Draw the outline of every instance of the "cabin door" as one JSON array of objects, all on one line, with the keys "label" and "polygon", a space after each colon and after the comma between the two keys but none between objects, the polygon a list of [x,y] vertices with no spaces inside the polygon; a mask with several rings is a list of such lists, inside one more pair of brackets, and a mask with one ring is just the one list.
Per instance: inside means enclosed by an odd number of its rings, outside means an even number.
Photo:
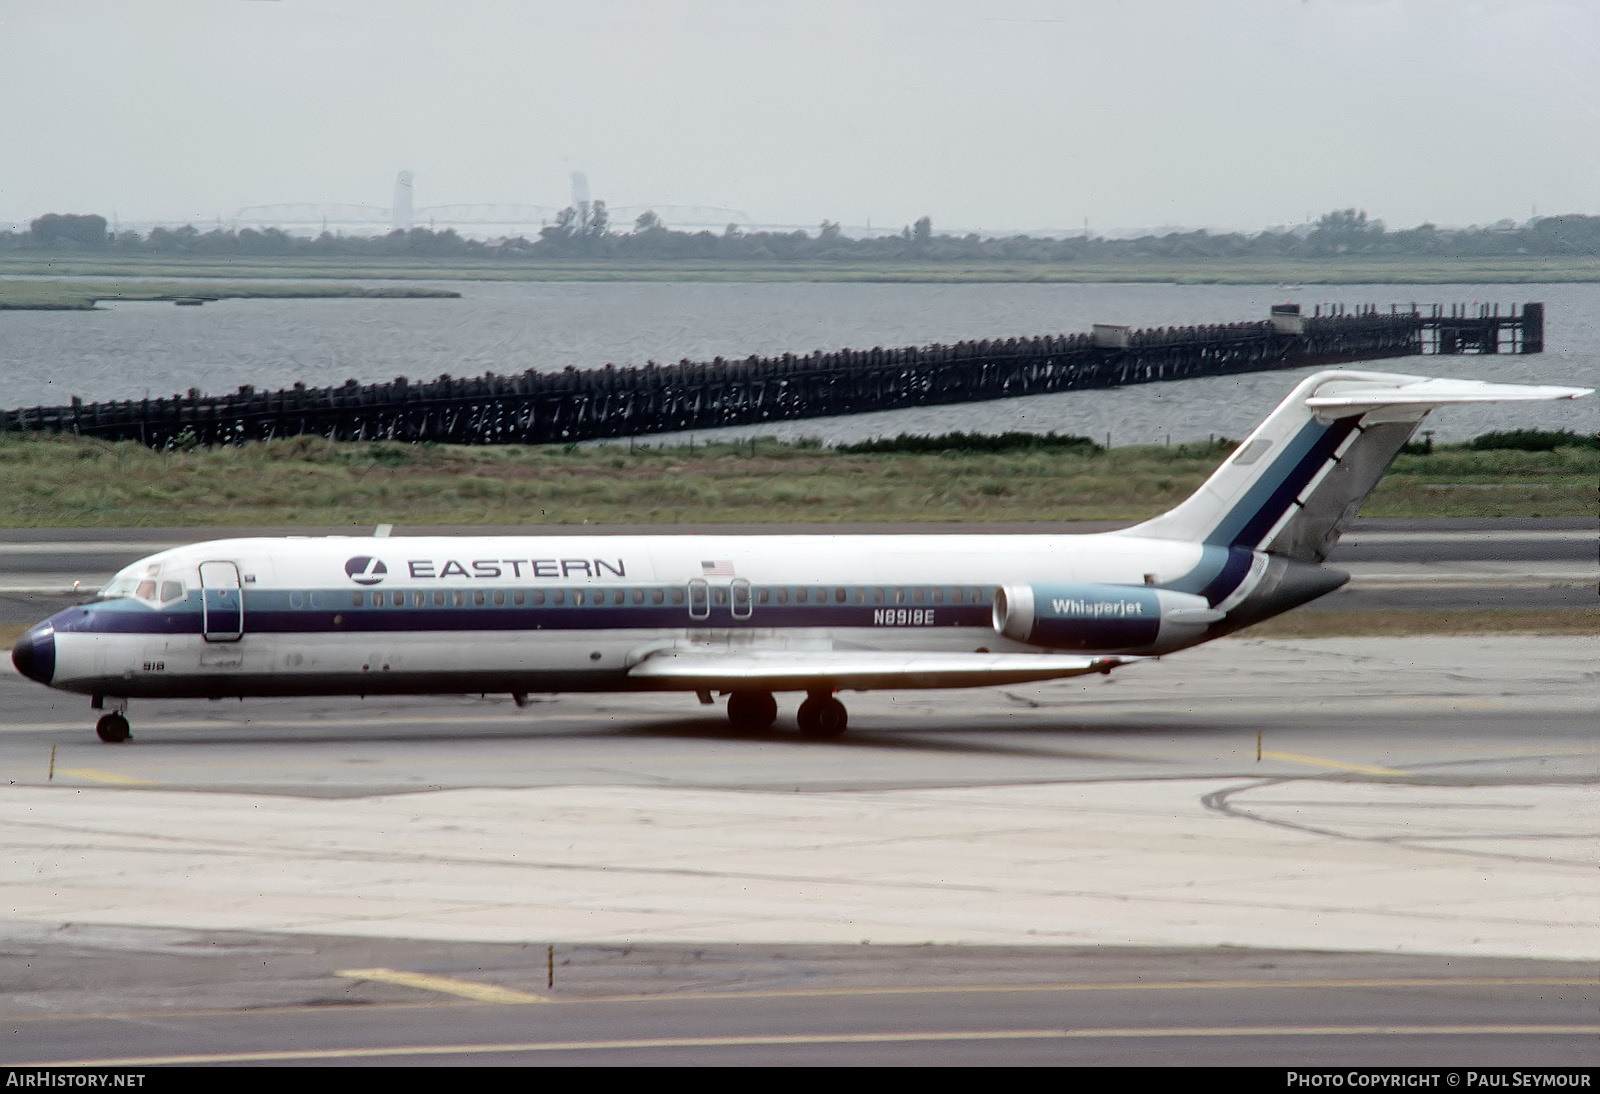
[{"label": "cabin door", "polygon": [[709,583],[702,578],[691,579],[688,585],[688,614],[691,620],[698,621],[705,621],[709,619],[710,611],[710,596]]},{"label": "cabin door", "polygon": [[731,583],[730,589],[731,607],[732,618],[736,621],[748,621],[751,617],[753,609],[753,600],[751,587],[749,581],[743,578],[735,578]]},{"label": "cabin door", "polygon": [[199,571],[203,597],[203,635],[207,642],[236,642],[242,637],[243,627],[242,592],[238,568],[234,563],[225,561],[208,561],[200,564]]}]

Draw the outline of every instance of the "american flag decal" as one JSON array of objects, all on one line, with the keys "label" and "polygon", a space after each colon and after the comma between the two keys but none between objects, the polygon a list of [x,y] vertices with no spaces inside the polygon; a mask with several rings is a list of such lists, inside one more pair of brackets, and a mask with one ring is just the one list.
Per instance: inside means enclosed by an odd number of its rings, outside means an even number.
[{"label": "american flag decal", "polygon": [[702,561],[702,571],[704,576],[734,576],[734,567],[732,561],[722,560],[713,560],[709,561]]}]

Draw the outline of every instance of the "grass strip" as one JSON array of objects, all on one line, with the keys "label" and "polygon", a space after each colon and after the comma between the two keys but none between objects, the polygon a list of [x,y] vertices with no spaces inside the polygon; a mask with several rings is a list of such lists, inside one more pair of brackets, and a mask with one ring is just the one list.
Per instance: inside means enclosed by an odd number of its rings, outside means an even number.
[{"label": "grass strip", "polygon": [[1326,610],[1311,608],[1288,612],[1238,632],[1242,637],[1271,639],[1349,637],[1402,637],[1428,635],[1600,635],[1600,607],[1554,611],[1511,609],[1458,610],[1393,610],[1371,611]]},{"label": "grass strip", "polygon": [[[134,443],[40,434],[0,434],[0,527],[60,527],[462,525],[956,522],[1138,520],[1163,512],[1193,492],[1230,450],[1226,443],[1123,447],[1105,451],[1031,449],[1008,452],[844,453],[812,444],[758,440],[674,448],[611,446],[461,446],[329,441],[306,436],[236,447],[157,452]],[[1363,516],[1412,518],[1592,516],[1600,451],[1574,446],[1539,452],[1441,448],[1428,455],[1402,455],[1362,511]]]},{"label": "grass strip", "polygon": [[93,310],[100,301],[150,302],[205,302],[227,299],[327,299],[372,298],[394,299],[459,298],[460,292],[412,286],[386,286],[374,287],[333,283],[286,283],[279,281],[260,283],[221,281],[140,281],[4,278],[0,280],[0,310]]}]

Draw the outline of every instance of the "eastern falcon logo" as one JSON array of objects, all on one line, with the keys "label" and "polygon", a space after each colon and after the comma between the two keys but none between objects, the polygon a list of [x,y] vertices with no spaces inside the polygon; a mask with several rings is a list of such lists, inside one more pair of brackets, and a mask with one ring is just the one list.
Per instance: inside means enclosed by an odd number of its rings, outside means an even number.
[{"label": "eastern falcon logo", "polygon": [[383,581],[388,569],[381,560],[366,556],[357,556],[348,560],[344,568],[346,573],[355,583],[365,586],[376,585]]}]

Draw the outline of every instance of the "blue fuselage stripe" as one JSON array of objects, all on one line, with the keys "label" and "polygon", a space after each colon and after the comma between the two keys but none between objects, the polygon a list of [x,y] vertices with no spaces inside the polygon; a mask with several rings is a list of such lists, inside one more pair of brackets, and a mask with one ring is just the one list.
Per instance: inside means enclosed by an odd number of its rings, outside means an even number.
[{"label": "blue fuselage stripe", "polygon": [[1328,424],[1311,421],[1287,444],[1269,468],[1259,477],[1205,538],[1207,544],[1255,549],[1356,426],[1356,419],[1348,418]]},{"label": "blue fuselage stripe", "polygon": [[[244,634],[394,633],[404,632],[660,630],[913,627],[990,627],[993,609],[985,603],[841,604],[756,604],[746,617],[734,617],[729,605],[712,605],[707,617],[691,618],[686,605],[510,605],[395,607],[288,608],[284,592],[247,592],[244,596]],[[201,635],[204,621],[196,603],[160,610],[130,601],[110,601],[62,612],[53,617],[57,632],[171,635]],[[276,601],[272,607],[256,606],[262,601]]]}]

